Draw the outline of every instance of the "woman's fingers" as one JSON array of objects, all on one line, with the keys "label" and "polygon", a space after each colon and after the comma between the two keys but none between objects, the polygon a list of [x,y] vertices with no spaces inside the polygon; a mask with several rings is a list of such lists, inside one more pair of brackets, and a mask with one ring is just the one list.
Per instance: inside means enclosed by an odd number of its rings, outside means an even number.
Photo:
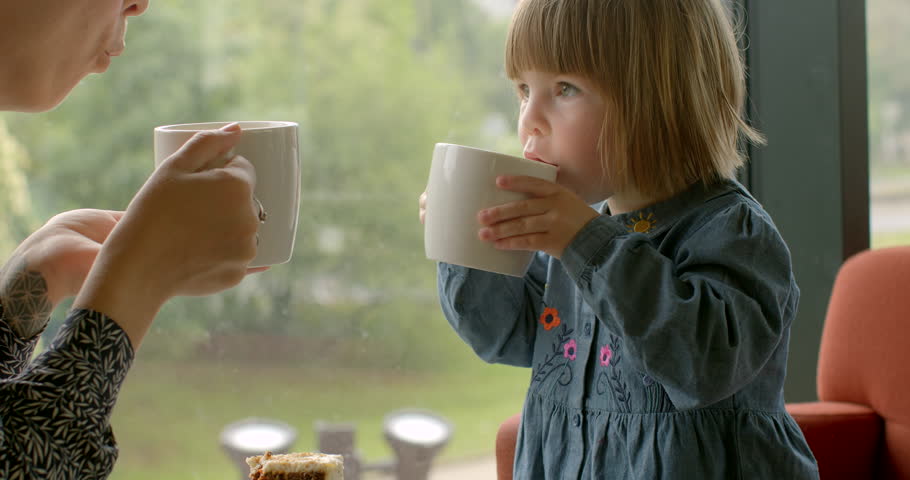
[{"label": "woman's fingers", "polygon": [[175,153],[165,161],[165,164],[186,172],[195,172],[221,166],[225,163],[225,158],[238,142],[241,135],[241,128],[235,123],[224,127],[218,130],[211,130],[199,132],[195,135]]},{"label": "woman's fingers", "polygon": [[245,158],[238,155],[233,155],[220,169],[231,173],[242,179],[251,186],[251,189],[255,190],[257,179],[255,169],[251,163]]}]

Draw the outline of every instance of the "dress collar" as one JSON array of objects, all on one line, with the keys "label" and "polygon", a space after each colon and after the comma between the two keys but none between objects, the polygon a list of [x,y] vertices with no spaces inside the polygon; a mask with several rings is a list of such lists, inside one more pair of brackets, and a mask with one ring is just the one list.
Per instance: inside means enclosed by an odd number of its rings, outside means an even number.
[{"label": "dress collar", "polygon": [[[694,184],[678,194],[667,199],[637,210],[613,216],[611,217],[623,226],[631,233],[641,233],[650,236],[657,235],[667,230],[681,217],[695,207],[718,197],[735,191],[752,198],[742,185],[738,181],[725,179],[711,184],[701,182]],[[608,202],[604,201],[594,207],[603,214],[609,215]]]}]

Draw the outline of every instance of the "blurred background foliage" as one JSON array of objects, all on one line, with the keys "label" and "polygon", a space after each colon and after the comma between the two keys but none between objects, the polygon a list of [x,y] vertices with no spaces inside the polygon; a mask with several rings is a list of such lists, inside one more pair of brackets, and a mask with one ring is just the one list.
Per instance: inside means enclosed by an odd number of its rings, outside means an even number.
[{"label": "blurred background foliage", "polygon": [[[156,125],[203,121],[262,119],[297,121],[301,126],[302,192],[298,235],[293,261],[245,281],[241,287],[214,298],[173,301],[154,324],[157,332],[180,333],[179,346],[167,335],[164,355],[188,354],[209,336],[242,332],[367,339],[393,351],[422,347],[416,339],[436,315],[434,266],[422,256],[422,229],[416,217],[416,200],[425,183],[434,142],[448,141],[495,147],[512,134],[514,104],[510,86],[501,73],[501,53],[506,19],[488,15],[472,1],[274,0],[267,2],[158,0],[146,15],[133,21],[128,37],[128,51],[105,75],[88,77],[58,109],[43,115],[6,114],[9,132],[0,123],[0,145],[14,154],[4,156],[4,193],[31,227],[59,211],[84,207],[123,209],[151,171],[151,132]],[[438,349],[426,344],[426,361],[403,366],[409,368],[437,367],[445,361]],[[7,249],[28,230],[3,231]],[[363,360],[347,355],[331,360],[358,365]],[[327,352],[306,351],[321,359]]]}]

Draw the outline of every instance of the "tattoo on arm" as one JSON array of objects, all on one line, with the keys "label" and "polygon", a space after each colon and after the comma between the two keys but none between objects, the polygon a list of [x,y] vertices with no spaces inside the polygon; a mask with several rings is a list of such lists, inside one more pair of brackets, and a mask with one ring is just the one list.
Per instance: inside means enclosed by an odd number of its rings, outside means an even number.
[{"label": "tattoo on arm", "polygon": [[48,298],[48,288],[43,275],[38,272],[28,270],[26,261],[23,257],[17,258],[13,257],[0,270],[0,302],[3,306],[3,319],[22,339],[27,340],[42,332],[46,327],[54,307]]}]

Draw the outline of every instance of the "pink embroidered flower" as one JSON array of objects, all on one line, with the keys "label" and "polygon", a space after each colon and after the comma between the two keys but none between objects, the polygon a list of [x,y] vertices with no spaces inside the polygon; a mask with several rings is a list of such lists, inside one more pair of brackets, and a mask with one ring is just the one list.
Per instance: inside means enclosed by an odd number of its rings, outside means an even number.
[{"label": "pink embroidered flower", "polygon": [[571,339],[563,346],[564,350],[564,357],[572,361],[576,360],[577,348],[577,342],[573,339]]},{"label": "pink embroidered flower", "polygon": [[561,320],[557,309],[548,306],[540,316],[540,321],[543,325],[546,331],[549,331],[557,327],[561,324]]},{"label": "pink embroidered flower", "polygon": [[600,364],[605,367],[609,366],[613,353],[609,345],[604,345],[600,351]]}]

